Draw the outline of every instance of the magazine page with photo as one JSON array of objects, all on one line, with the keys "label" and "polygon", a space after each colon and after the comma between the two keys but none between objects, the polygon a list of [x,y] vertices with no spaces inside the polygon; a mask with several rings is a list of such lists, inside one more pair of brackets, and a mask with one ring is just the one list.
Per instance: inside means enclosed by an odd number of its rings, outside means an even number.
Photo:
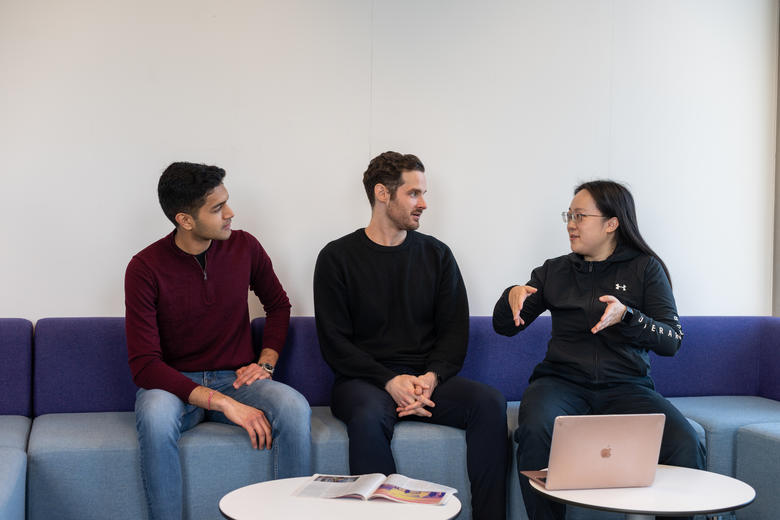
[{"label": "magazine page with photo", "polygon": [[393,474],[387,477],[382,474],[372,474],[351,476],[347,475],[330,475],[314,474],[305,484],[295,491],[294,495],[301,497],[320,498],[358,498],[362,500],[377,499],[385,499],[397,502],[423,504],[444,505],[457,490],[450,487],[421,480],[416,480],[397,474]]}]

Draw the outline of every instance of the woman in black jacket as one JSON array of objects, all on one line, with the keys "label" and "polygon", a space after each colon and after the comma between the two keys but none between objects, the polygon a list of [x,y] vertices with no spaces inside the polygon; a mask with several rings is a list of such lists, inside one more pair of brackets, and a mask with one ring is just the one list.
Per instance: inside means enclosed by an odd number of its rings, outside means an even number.
[{"label": "woman in black jacket", "polygon": [[[534,270],[528,284],[508,287],[496,304],[493,316],[494,329],[501,335],[511,336],[522,330],[544,311],[549,310],[552,317],[552,335],[545,358],[534,370],[519,409],[519,426],[514,435],[519,445],[517,454],[518,470],[537,470],[547,466],[554,418],[560,415],[643,413],[665,413],[666,419],[660,457],[660,463],[703,469],[705,460],[704,449],[692,427],[675,407],[655,391],[649,372],[649,350],[665,356],[675,355],[683,336],[678,318],[668,270],[663,262],[646,243],[639,232],[632,195],[623,185],[610,181],[593,181],[578,186],[568,211],[563,213],[572,253],[549,260]],[[534,492],[523,476],[519,480],[530,520],[565,518],[565,506],[545,499]]]}]

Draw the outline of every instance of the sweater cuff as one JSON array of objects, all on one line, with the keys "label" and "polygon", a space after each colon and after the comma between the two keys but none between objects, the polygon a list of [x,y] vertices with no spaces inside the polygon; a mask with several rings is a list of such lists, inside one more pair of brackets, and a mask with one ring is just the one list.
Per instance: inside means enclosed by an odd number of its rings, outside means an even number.
[{"label": "sweater cuff", "polygon": [[381,375],[377,375],[374,379],[374,383],[380,388],[384,390],[388,382],[392,379],[399,375],[389,370]]},{"label": "sweater cuff", "polygon": [[193,390],[199,386],[201,386],[188,378],[183,377],[182,381],[178,381],[173,385],[171,386],[170,391],[182,400],[185,404],[189,404],[189,397]]},{"label": "sweater cuff", "polygon": [[442,362],[434,362],[428,365],[425,372],[432,372],[436,374],[437,378],[437,383],[441,383],[456,375],[459,370],[454,368],[454,366],[450,363]]}]

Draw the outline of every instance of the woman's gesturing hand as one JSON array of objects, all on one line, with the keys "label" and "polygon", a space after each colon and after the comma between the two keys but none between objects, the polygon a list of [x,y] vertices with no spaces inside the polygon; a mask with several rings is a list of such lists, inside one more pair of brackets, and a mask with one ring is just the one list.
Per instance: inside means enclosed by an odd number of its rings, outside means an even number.
[{"label": "woman's gesturing hand", "polygon": [[594,334],[621,321],[626,310],[626,306],[619,301],[616,297],[609,295],[604,295],[599,298],[600,301],[608,304],[600,320],[590,331]]},{"label": "woman's gesturing hand", "polygon": [[527,297],[532,294],[537,292],[537,289],[533,287],[525,285],[521,286],[519,285],[512,288],[509,293],[508,298],[514,321],[516,327],[526,323],[520,318],[520,311],[522,310],[523,304]]}]

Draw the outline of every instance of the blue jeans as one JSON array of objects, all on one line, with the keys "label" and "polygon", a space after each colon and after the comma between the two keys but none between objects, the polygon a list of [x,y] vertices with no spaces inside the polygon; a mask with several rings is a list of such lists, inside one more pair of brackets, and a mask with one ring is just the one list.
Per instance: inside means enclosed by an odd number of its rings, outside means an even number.
[{"label": "blue jeans", "polygon": [[[140,450],[141,473],[147,499],[150,520],[181,520],[183,505],[183,486],[178,444],[181,434],[205,420],[233,424],[221,412],[209,411],[184,402],[175,395],[160,389],[139,389],[136,398],[135,411]],[[271,380],[259,380],[235,390],[232,385],[236,378],[235,371],[186,372],[182,373],[198,384],[218,391],[242,403],[263,411],[271,425],[273,438],[272,448],[275,479],[311,475],[311,462],[310,407],[305,398],[290,386]],[[246,433],[248,447],[250,441]]]}]

